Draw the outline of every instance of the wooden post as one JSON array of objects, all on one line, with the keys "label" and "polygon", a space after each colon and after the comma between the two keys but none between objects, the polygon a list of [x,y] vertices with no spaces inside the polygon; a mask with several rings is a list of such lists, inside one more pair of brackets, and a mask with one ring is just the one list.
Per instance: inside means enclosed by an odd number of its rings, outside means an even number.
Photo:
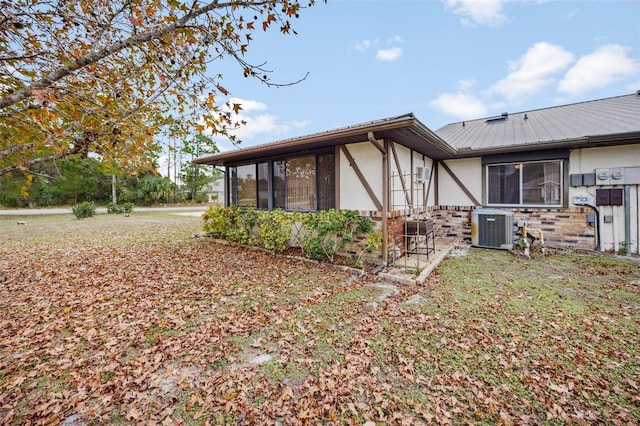
[{"label": "wooden post", "polygon": [[388,225],[389,209],[389,197],[390,179],[388,155],[389,155],[389,141],[384,138],[384,151],[382,155],[383,186],[382,212],[382,231],[383,235],[382,248],[383,263],[388,264],[388,251],[389,229]]}]

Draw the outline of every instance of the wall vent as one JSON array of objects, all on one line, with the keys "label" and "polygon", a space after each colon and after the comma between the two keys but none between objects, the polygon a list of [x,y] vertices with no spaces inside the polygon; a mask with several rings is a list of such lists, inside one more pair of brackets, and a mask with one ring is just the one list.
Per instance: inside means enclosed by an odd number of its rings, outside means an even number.
[{"label": "wall vent", "polygon": [[473,246],[478,247],[501,249],[509,250],[513,249],[514,235],[513,229],[514,215],[512,211],[497,209],[477,209],[472,212],[472,227],[471,234]]}]

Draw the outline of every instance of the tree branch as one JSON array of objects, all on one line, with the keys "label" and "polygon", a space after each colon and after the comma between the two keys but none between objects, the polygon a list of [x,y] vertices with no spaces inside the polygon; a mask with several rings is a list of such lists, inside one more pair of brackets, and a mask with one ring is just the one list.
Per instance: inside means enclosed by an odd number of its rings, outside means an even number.
[{"label": "tree branch", "polygon": [[203,7],[198,9],[193,9],[175,22],[159,29],[152,31],[137,34],[119,42],[95,52],[91,52],[77,59],[70,64],[58,68],[31,84],[11,94],[0,99],[0,109],[10,106],[22,101],[30,96],[34,90],[46,89],[56,82],[76,71],[101,60],[128,47],[140,45],[156,39],[161,39],[164,35],[169,34],[185,26],[189,22],[198,17],[212,10],[241,5],[252,7],[260,6],[266,4],[272,3],[272,0],[254,1],[232,1],[221,3],[214,1]]},{"label": "tree branch", "polygon": [[14,56],[10,56],[0,57],[0,62],[9,61],[14,61],[19,60],[30,59],[41,55],[42,53],[43,52],[39,52],[32,54],[28,55]]},{"label": "tree branch", "polygon": [[16,145],[12,146],[4,150],[0,151],[0,159],[23,150],[32,149],[36,145],[33,143],[26,143],[28,144]]},{"label": "tree branch", "polygon": [[42,157],[33,158],[29,160],[22,162],[21,164],[9,166],[2,169],[0,169],[0,177],[10,172],[18,170],[22,170],[27,169],[33,166],[41,163],[58,159],[63,158],[67,156],[75,154],[81,151],[82,147],[80,144],[67,151],[62,152],[48,156]]},{"label": "tree branch", "polygon": [[42,105],[36,104],[29,104],[24,107],[24,108],[17,110],[10,109],[7,111],[0,113],[0,118],[7,118],[12,117],[16,115],[21,114],[25,112],[30,110],[34,110],[42,108]]}]

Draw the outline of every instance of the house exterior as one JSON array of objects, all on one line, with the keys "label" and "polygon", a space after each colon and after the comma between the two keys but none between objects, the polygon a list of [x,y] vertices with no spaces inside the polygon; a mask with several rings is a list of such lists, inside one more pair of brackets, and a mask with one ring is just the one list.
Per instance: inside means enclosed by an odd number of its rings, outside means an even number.
[{"label": "house exterior", "polygon": [[206,185],[202,190],[206,195],[208,203],[223,204],[225,199],[225,178],[216,178],[211,182]]},{"label": "house exterior", "polygon": [[312,211],[332,208],[357,210],[376,221],[384,236],[381,256],[385,262],[397,244],[403,223],[409,218],[433,218],[437,236],[471,240],[474,210],[488,208],[512,213],[514,221],[542,231],[547,244],[588,249],[639,252],[640,154],[640,92],[628,95],[449,124],[433,132],[411,113],[300,137],[203,157],[193,162],[225,167],[225,205],[247,205],[255,208]]}]

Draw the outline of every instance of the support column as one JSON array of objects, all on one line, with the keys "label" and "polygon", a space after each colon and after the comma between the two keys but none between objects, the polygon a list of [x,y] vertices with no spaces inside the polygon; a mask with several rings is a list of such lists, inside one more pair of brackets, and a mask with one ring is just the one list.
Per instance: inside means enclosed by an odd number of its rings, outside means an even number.
[{"label": "support column", "polygon": [[388,161],[390,146],[390,141],[386,139],[383,140],[383,145],[381,145],[379,140],[376,139],[373,132],[368,132],[367,137],[370,142],[382,153],[382,200],[381,205],[382,227],[382,232],[383,236],[382,241],[382,260],[386,266],[388,263],[388,236],[389,231],[388,227],[389,207],[389,202],[390,174],[389,161]]},{"label": "support column", "polygon": [[383,237],[382,248],[383,262],[388,265],[388,254],[389,228],[388,224],[389,210],[389,200],[390,174],[388,157],[389,153],[389,142],[386,138],[384,141],[384,151],[382,155],[383,184],[382,217]]}]

